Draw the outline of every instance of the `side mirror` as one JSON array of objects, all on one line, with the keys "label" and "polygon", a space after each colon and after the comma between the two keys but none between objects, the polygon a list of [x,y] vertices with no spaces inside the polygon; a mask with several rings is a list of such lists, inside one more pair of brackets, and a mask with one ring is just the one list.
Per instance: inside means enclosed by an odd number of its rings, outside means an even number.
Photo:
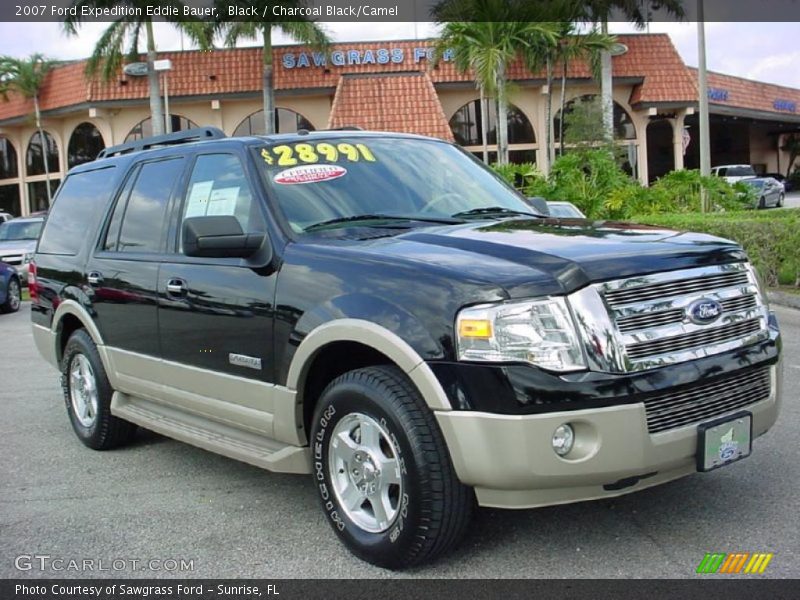
[{"label": "side mirror", "polygon": [[182,236],[184,253],[188,256],[197,257],[210,257],[214,258],[233,257],[247,258],[254,254],[265,242],[266,234],[262,232],[244,233],[239,222],[234,216],[225,215],[223,216],[201,216],[188,218],[183,221]]}]

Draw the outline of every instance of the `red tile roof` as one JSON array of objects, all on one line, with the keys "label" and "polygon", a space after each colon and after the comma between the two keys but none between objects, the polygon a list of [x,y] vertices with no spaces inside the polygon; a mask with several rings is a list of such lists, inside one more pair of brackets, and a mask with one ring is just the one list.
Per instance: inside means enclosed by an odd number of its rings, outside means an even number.
[{"label": "red tile roof", "polygon": [[[800,116],[800,90],[796,89],[708,71],[708,87],[719,92],[708,100],[712,104],[770,112],[779,112],[794,116]],[[696,68],[687,68],[695,82],[699,73]],[[776,102],[783,103],[783,111],[776,107]],[[789,107],[794,105],[794,111]]]},{"label": "red tile roof", "polygon": [[454,141],[448,122],[430,78],[426,72],[411,72],[367,75],[345,75],[340,78],[327,127],[332,128],[354,125],[370,130],[405,132],[436,137]]},{"label": "red tile roof", "polygon": [[[417,71],[427,71],[432,84],[472,81],[469,73],[458,73],[452,63],[444,62],[434,69],[426,58],[416,59],[432,46],[432,40],[345,43],[333,45],[331,50],[343,52],[347,64],[347,51],[359,51],[362,59],[368,50],[374,54],[380,48],[402,50],[405,60],[383,64],[348,64],[341,66],[284,68],[284,57],[290,54],[296,59],[303,51],[311,58],[311,52],[300,46],[275,47],[275,90],[338,89],[342,75]],[[631,104],[668,102],[695,103],[697,98],[696,85],[690,71],[686,68],[667,34],[617,35],[618,40],[629,48],[627,53],[613,58],[614,78],[643,80],[634,89],[630,99]],[[172,60],[173,67],[169,74],[170,95],[174,98],[205,96],[213,98],[228,94],[257,93],[261,90],[262,51],[257,48],[249,48],[160,53],[158,57]],[[48,77],[42,93],[42,110],[47,111],[88,103],[97,105],[107,101],[124,100],[145,100],[148,95],[146,78],[121,75],[109,82],[87,80],[83,75],[84,61],[57,66]],[[0,121],[21,117],[32,112],[30,103],[12,95],[9,102],[0,102]],[[530,73],[519,60],[509,68],[510,78],[518,80],[543,80],[543,73]],[[590,78],[590,68],[584,63],[576,61],[569,66],[568,78]],[[757,104],[763,110],[775,110],[762,101],[748,100],[755,92],[742,93],[744,107],[750,108]],[[730,79],[747,83],[736,85],[769,86],[735,78]],[[739,92],[728,101],[736,105]],[[790,90],[792,99],[800,91]]]}]

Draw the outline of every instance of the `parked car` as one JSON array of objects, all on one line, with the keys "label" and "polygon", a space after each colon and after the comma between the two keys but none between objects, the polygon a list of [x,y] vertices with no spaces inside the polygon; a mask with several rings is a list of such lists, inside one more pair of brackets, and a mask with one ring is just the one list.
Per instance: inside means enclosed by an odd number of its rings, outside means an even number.
[{"label": "parked car", "polygon": [[741,180],[741,183],[750,187],[755,191],[757,197],[756,201],[755,208],[762,209],[770,207],[782,207],[785,195],[783,185],[772,177],[760,177]]},{"label": "parked car", "polygon": [[728,183],[733,183],[748,178],[756,177],[757,174],[751,165],[723,165],[721,166],[714,167],[710,170],[712,175],[723,177]]},{"label": "parked car", "polygon": [[785,193],[791,192],[793,189],[793,184],[791,179],[786,178],[786,176],[780,173],[765,173],[762,177],[771,177],[776,180],[783,185]]},{"label": "parked car", "polygon": [[561,218],[586,218],[580,209],[571,202],[563,201],[548,201],[548,208],[550,216]]},{"label": "parked car", "polygon": [[[104,450],[129,443],[139,426],[272,471],[310,474],[327,522],[353,554],[389,569],[427,562],[454,547],[468,529],[474,505],[519,509],[613,497],[731,464],[750,455],[752,440],[766,433],[778,419],[781,335],[750,263],[739,244],[710,236],[613,222],[543,219],[521,195],[463,150],[443,140],[400,134],[332,130],[234,139],[208,127],[141,140],[105,149],[98,160],[71,169],[56,194],[30,272],[32,331],[38,350],[59,371],[68,415],[77,438],[89,448]],[[738,496],[770,493],[729,475]],[[677,503],[662,510],[692,510]]]},{"label": "parked car", "polygon": [[44,221],[44,217],[25,217],[11,220],[0,225],[0,259],[15,268],[19,274],[21,282],[26,285],[29,263],[33,256]]},{"label": "parked car", "polygon": [[14,216],[8,212],[0,211],[0,224],[4,223],[14,218]]},{"label": "parked car", "polygon": [[14,268],[0,260],[0,313],[8,313],[18,311],[21,303],[21,286],[19,276]]}]

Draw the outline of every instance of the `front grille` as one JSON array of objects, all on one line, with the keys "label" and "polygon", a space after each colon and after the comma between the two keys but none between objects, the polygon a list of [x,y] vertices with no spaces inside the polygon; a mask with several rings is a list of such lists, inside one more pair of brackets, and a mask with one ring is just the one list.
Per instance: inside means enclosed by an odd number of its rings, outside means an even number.
[{"label": "front grille", "polygon": [[634,360],[645,357],[679,352],[689,349],[714,344],[720,344],[753,334],[761,330],[761,319],[752,319],[747,321],[740,322],[706,330],[697,331],[690,333],[652,341],[632,344],[627,346],[627,354],[629,359]]},{"label": "front grille", "polygon": [[[757,342],[768,337],[766,310],[761,299],[754,274],[746,263],[735,263],[639,276],[596,285],[614,330],[613,338],[619,350],[609,370],[620,372],[644,370],[697,359]],[[718,302],[721,307],[721,314],[712,322],[704,324],[693,320],[691,313],[697,302],[704,299]],[[615,356],[614,352],[608,352],[607,356]]]},{"label": "front grille", "polygon": [[605,299],[609,306],[614,307],[634,303],[677,296],[682,296],[693,293],[702,294],[702,292],[728,287],[746,285],[750,283],[748,273],[742,270],[702,276],[694,278],[678,279],[662,283],[647,285],[636,285],[606,292]]},{"label": "front grille", "polygon": [[771,387],[770,366],[740,372],[681,390],[656,395],[644,400],[649,433],[656,433],[717,417],[769,398]]}]

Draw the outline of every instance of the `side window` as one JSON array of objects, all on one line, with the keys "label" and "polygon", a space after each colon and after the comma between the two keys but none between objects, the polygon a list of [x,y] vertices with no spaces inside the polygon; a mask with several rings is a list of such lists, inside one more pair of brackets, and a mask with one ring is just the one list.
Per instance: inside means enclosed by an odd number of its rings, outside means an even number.
[{"label": "side window", "polygon": [[244,232],[264,231],[264,225],[258,206],[251,191],[244,169],[238,157],[231,154],[208,154],[197,157],[186,192],[181,222],[188,217],[230,215],[236,217]]},{"label": "side window", "polygon": [[130,175],[119,195],[113,210],[109,226],[106,233],[104,241],[101,248],[106,251],[116,251],[122,219],[132,187],[135,182],[138,175],[138,167],[136,172]]},{"label": "side window", "polygon": [[117,247],[119,252],[157,252],[161,250],[161,241],[166,222],[165,213],[174,186],[181,174],[184,161],[178,158],[142,164],[132,188],[124,210]]},{"label": "side window", "polygon": [[85,239],[87,231],[94,231],[99,220],[104,215],[113,190],[115,166],[101,169],[73,174],[67,177],[58,194],[50,211],[45,228],[40,241],[39,253],[76,255]]}]

